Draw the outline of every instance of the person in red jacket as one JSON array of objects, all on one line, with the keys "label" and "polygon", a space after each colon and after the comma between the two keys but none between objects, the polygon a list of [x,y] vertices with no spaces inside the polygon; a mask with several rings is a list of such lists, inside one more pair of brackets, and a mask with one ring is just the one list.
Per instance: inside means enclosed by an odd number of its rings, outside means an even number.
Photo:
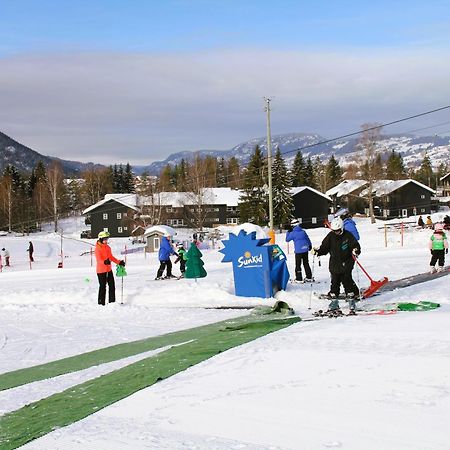
[{"label": "person in red jacket", "polygon": [[95,246],[96,265],[96,269],[99,282],[98,303],[100,305],[105,305],[106,290],[106,286],[108,283],[109,303],[115,302],[115,285],[114,278],[111,266],[111,261],[118,265],[125,266],[125,262],[123,260],[119,260],[112,255],[111,249],[107,242],[110,235],[107,231],[103,231],[98,234],[98,240]]}]

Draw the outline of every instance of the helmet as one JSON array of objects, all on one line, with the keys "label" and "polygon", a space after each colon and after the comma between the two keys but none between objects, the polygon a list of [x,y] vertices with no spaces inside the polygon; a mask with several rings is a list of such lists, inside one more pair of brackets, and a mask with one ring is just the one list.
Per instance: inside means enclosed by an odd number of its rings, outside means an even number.
[{"label": "helmet", "polygon": [[343,222],[341,218],[339,217],[332,219],[330,226],[331,230],[336,231],[342,230],[343,228]]},{"label": "helmet", "polygon": [[290,223],[293,226],[299,225],[300,222],[298,218],[293,218]]},{"label": "helmet", "polygon": [[180,241],[177,245],[177,248],[183,248],[184,246],[185,245],[181,242]]},{"label": "helmet", "polygon": [[108,238],[110,237],[110,233],[106,231],[102,231],[98,233],[98,239],[103,239]]},{"label": "helmet", "polygon": [[436,223],[434,227],[434,230],[437,231],[443,231],[444,227],[444,225],[440,223]]}]

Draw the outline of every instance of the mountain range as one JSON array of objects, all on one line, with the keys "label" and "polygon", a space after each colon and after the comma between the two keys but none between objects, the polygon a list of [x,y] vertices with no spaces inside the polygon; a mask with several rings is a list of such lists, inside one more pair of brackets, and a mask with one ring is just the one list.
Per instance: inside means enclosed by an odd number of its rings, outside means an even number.
[{"label": "mountain range", "polygon": [[[358,138],[329,141],[320,135],[312,133],[287,133],[272,136],[272,143],[273,153],[279,147],[288,166],[292,164],[298,150],[301,150],[304,157],[318,157],[325,161],[333,154],[341,165],[345,165],[356,159],[356,149],[358,142]],[[440,163],[450,164],[450,137],[443,136],[384,135],[378,144],[381,151],[389,153],[393,150],[402,155],[406,167],[418,167],[426,154],[430,159],[434,167],[438,167]],[[71,161],[43,155],[19,143],[5,134],[0,132],[0,172],[8,164],[12,164],[22,171],[29,172],[40,159],[47,166],[53,161],[59,161],[66,174],[74,176],[92,167],[104,167],[99,164]],[[165,166],[178,164],[183,160],[192,160],[196,154],[202,157],[209,156],[228,159],[232,157],[236,158],[243,167],[247,164],[257,144],[266,155],[267,153],[267,139],[263,137],[249,140],[237,145],[229,150],[214,150],[184,151],[172,154],[163,161],[157,161],[145,166],[133,166],[133,171],[138,175],[145,171],[152,175],[158,175]]]}]

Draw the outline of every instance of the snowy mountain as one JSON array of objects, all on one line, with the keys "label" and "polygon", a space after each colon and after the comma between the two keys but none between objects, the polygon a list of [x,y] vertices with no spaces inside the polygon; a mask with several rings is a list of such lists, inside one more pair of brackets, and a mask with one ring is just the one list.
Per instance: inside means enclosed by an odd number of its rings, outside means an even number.
[{"label": "snowy mountain", "polygon": [[[341,164],[347,164],[355,159],[355,154],[358,138],[323,143],[328,139],[313,133],[289,133],[272,136],[272,145],[273,153],[278,146],[288,165],[291,165],[298,150],[302,150],[303,156],[314,158],[318,156],[325,162],[333,153]],[[423,159],[425,153],[430,157],[432,164],[436,167],[443,163],[450,163],[450,137],[428,136],[417,137],[412,135],[385,135],[379,145],[381,151],[387,154],[394,150],[402,155],[405,165],[409,167],[418,167]],[[190,160],[198,153],[202,157],[209,155],[219,158],[223,157],[227,159],[234,157],[243,165],[247,164],[257,144],[267,155],[267,144],[266,137],[259,137],[239,144],[227,151],[201,150],[194,152],[186,151],[172,154],[163,161],[155,162],[147,166],[134,167],[137,174],[145,170],[152,174],[156,175],[160,173],[161,169],[167,165],[174,165],[180,163],[181,159]]]},{"label": "snowy mountain", "polygon": [[93,163],[81,163],[81,162],[65,160],[49,156],[45,156],[18,142],[0,131],[0,173],[9,164],[13,165],[20,171],[29,172],[35,167],[40,159],[46,166],[50,165],[52,161],[58,161],[67,175],[75,175],[91,167],[96,166],[100,167],[101,166]]}]

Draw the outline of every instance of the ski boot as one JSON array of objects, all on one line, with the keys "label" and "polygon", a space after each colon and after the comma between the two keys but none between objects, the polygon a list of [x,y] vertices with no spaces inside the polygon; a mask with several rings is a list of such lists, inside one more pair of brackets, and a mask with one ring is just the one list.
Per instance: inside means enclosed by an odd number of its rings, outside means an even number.
[{"label": "ski boot", "polygon": [[350,309],[350,310],[347,315],[348,316],[353,316],[357,315],[355,310],[354,309]]},{"label": "ski boot", "polygon": [[334,308],[336,309],[331,309],[326,312],[326,315],[331,318],[337,318],[343,316],[343,315],[342,311],[338,308]]}]

